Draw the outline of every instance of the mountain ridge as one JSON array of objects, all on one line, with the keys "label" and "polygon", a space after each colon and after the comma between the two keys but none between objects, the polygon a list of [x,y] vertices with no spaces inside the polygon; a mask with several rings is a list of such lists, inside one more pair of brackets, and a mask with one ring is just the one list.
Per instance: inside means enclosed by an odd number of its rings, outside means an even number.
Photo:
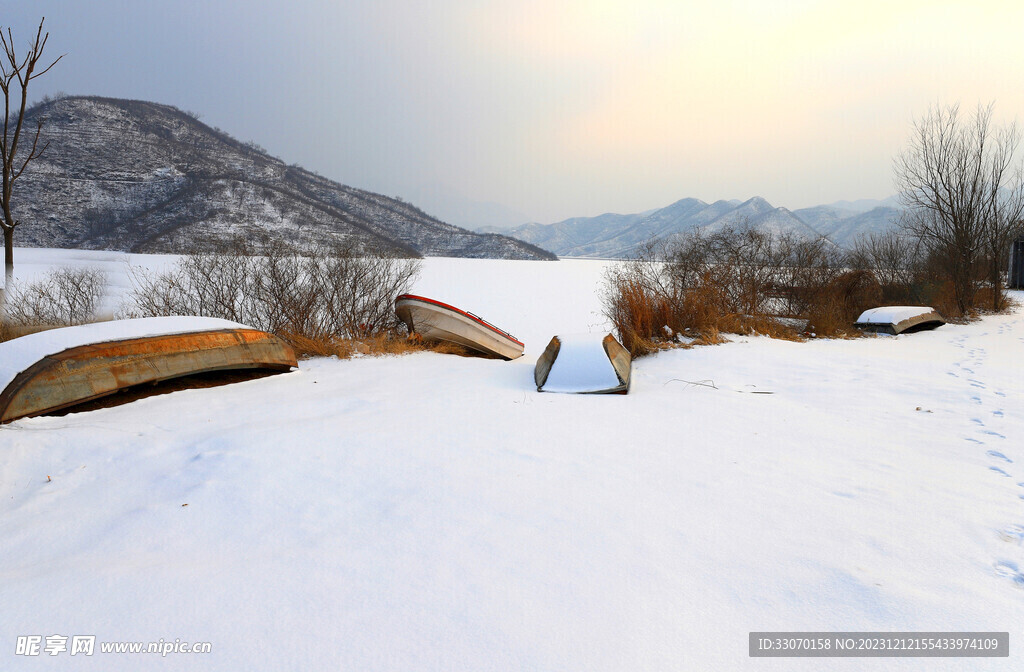
[{"label": "mountain ridge", "polygon": [[214,247],[238,236],[284,240],[300,248],[341,242],[367,252],[384,252],[406,256],[446,256],[521,259],[555,259],[554,255],[531,244],[502,234],[481,234],[438,220],[410,203],[345,185],[271,156],[255,143],[240,141],[199,121],[196,115],[156,102],[76,95],[45,101],[26,112],[26,125],[44,119],[40,143],[49,142],[47,150],[31,164],[16,186],[12,204],[24,225],[18,228],[16,243],[23,246],[101,249],[162,253]]},{"label": "mountain ridge", "polygon": [[849,207],[840,207],[834,204],[794,210],[774,206],[762,197],[756,196],[745,201],[719,200],[709,204],[697,198],[683,198],[665,207],[632,214],[607,213],[593,217],[577,217],[550,224],[525,224],[508,230],[509,234],[550,250],[561,256],[576,257],[619,258],[631,256],[639,247],[651,239],[666,238],[698,229],[712,233],[728,226],[748,226],[778,234],[790,233],[807,238],[826,237],[840,247],[850,247],[859,236],[870,233],[882,233],[895,227],[901,211],[889,205],[894,200],[845,202]]}]

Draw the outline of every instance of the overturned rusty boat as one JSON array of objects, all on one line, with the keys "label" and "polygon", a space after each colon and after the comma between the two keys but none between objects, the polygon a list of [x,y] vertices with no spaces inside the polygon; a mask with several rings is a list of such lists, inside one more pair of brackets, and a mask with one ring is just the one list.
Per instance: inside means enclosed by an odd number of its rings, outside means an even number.
[{"label": "overturned rusty boat", "polygon": [[427,340],[439,340],[452,342],[482,353],[510,360],[523,356],[524,344],[507,332],[473,314],[437,300],[409,294],[404,294],[396,298],[395,305],[396,314],[406,325],[410,333],[414,333]]},{"label": "overturned rusty boat", "polygon": [[298,365],[292,348],[271,334],[226,320],[196,317],[158,317],[130,320],[122,320],[43,331],[0,343],[0,423],[51,412],[108,395],[134,386],[215,371],[262,369],[284,372]]},{"label": "overturned rusty boat", "polygon": [[931,307],[919,306],[883,306],[864,311],[853,326],[865,331],[895,335],[933,329],[943,325],[945,321],[939,313]]},{"label": "overturned rusty boat", "polygon": [[631,355],[610,333],[604,336],[587,334],[583,335],[554,336],[536,363],[534,377],[538,391],[594,394],[611,393],[625,394],[629,391],[631,372]]}]

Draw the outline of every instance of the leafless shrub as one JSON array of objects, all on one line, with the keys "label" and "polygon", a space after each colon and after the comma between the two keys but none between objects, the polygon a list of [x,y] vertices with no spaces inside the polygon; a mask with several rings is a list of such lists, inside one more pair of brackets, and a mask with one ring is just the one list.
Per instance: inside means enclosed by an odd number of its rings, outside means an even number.
[{"label": "leafless shrub", "polygon": [[51,272],[41,279],[23,286],[15,283],[9,291],[4,308],[4,319],[11,324],[23,326],[69,326],[93,322],[107,287],[107,277],[101,270],[93,268],[61,268]]},{"label": "leafless shrub", "polygon": [[638,253],[637,258],[611,266],[605,272],[601,297],[604,314],[613,324],[623,346],[635,357],[658,349],[658,341],[667,338],[662,329],[678,323],[672,311],[681,298],[677,292],[683,287],[667,270],[667,266],[663,261],[654,242]]},{"label": "leafless shrub", "polygon": [[774,234],[747,226],[737,227],[729,226],[707,236],[708,268],[712,275],[712,281],[719,286],[726,299],[726,312],[750,315],[760,315],[769,311],[769,302],[773,297],[773,290],[778,280],[778,272],[785,264],[786,249]]},{"label": "leafless shrub", "polygon": [[801,315],[807,319],[807,331],[819,336],[850,336],[860,334],[853,327],[853,323],[864,310],[880,305],[881,287],[871,272],[863,270],[842,271],[825,284],[816,287],[813,301],[809,302]]},{"label": "leafless shrub", "polygon": [[263,244],[256,248],[243,241],[235,242],[216,253],[195,253],[182,258],[175,268],[163,273],[151,274],[140,271],[133,273],[127,304],[122,310],[123,316],[193,315],[224,318],[287,337],[325,341],[360,338],[398,331],[400,323],[393,311],[393,298],[408,291],[419,270],[418,260],[388,256],[366,256],[351,247],[340,245],[319,247],[301,254],[285,244]]},{"label": "leafless shrub", "polygon": [[849,263],[852,269],[869,271],[881,287],[883,302],[893,304],[910,303],[916,300],[914,287],[921,282],[925,270],[920,258],[924,251],[919,239],[907,236],[898,231],[891,231],[880,234],[871,233],[857,239],[851,252]]},{"label": "leafless shrub", "polygon": [[[776,318],[793,317],[809,321],[814,317],[825,327],[818,331],[833,332],[854,319],[848,317],[852,303],[841,281],[846,263],[845,253],[825,239],[806,239],[791,233],[778,234],[745,226],[732,226],[708,233],[695,230],[665,243],[651,242],[634,259],[612,267],[606,272],[602,294],[604,313],[614,325],[625,347],[635,355],[652,351],[683,335],[707,342],[718,342],[721,333],[759,333],[782,338],[797,338],[796,331]],[[835,318],[823,319],[828,313],[835,313]]]}]

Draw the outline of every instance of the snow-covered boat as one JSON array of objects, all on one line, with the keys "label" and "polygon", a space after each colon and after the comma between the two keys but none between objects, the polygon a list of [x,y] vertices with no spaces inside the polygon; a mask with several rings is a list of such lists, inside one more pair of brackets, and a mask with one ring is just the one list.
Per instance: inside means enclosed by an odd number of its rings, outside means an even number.
[{"label": "snow-covered boat", "polygon": [[909,333],[936,328],[946,323],[941,315],[931,307],[917,306],[884,306],[864,311],[856,321],[854,326],[866,331],[894,334]]},{"label": "snow-covered boat", "polygon": [[587,334],[581,335],[554,336],[536,363],[534,375],[538,391],[598,394],[603,393],[628,394],[631,372],[631,357],[627,350],[610,334],[604,336]]},{"label": "snow-covered boat", "polygon": [[196,317],[159,317],[106,322],[44,331],[0,343],[0,423],[54,411],[114,393],[127,388],[205,372],[246,369],[265,369],[284,372],[298,365],[292,348],[271,334],[226,320]]},{"label": "snow-covered boat", "polygon": [[442,340],[456,343],[479,352],[511,360],[522,356],[525,345],[509,333],[473,314],[434,299],[408,294],[396,298],[395,307],[396,313],[410,331],[427,340]]}]

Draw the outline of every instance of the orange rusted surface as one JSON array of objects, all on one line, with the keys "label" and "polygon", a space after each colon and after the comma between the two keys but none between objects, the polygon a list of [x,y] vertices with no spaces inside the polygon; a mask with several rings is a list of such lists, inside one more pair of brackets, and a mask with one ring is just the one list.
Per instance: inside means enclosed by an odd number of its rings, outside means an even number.
[{"label": "orange rusted surface", "polygon": [[255,368],[286,371],[298,365],[292,348],[271,334],[251,329],[228,329],[140,338],[79,346],[43,358],[21,373],[0,393],[0,423],[48,412],[107,395],[132,386],[211,371]]}]

